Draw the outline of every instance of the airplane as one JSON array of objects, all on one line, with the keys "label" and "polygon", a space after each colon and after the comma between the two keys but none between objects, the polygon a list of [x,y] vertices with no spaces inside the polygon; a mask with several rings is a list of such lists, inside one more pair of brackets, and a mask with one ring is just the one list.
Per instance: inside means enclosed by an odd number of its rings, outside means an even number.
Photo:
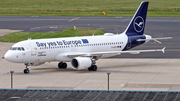
[{"label": "airplane", "polygon": [[58,67],[61,69],[66,69],[67,67],[66,61],[67,62],[71,62],[71,67],[74,69],[78,70],[87,69],[90,71],[95,71],[97,70],[96,61],[102,57],[109,57],[126,53],[134,54],[138,54],[142,52],[153,52],[160,51],[165,52],[165,47],[161,49],[143,50],[128,50],[145,43],[151,40],[153,40],[159,42],[156,40],[163,39],[169,39],[172,37],[154,38],[153,38],[149,35],[145,35],[144,32],[146,20],[147,11],[149,2],[141,2],[140,6],[139,7],[130,22],[128,26],[123,33],[120,34],[106,33],[104,35],[75,37],[65,38],[60,38],[38,39],[30,39],[16,43],[5,53],[4,58],[5,59],[11,62],[20,63],[24,63],[25,65],[24,73],[27,74],[30,72],[28,66],[36,66],[46,63],[44,62],[58,61]]}]

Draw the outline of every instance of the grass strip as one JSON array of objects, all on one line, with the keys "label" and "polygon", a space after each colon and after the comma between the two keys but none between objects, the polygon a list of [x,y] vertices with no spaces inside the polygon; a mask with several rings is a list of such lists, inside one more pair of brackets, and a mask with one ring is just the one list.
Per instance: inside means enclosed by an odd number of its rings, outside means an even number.
[{"label": "grass strip", "polygon": [[99,29],[80,29],[76,30],[72,29],[65,29],[61,31],[56,33],[50,33],[34,32],[16,32],[9,34],[8,34],[4,36],[0,37],[0,41],[5,42],[17,42],[21,41],[26,40],[29,38],[34,39],[38,39],[53,38],[69,37],[82,36],[92,36],[93,34],[96,35],[103,35],[104,33],[104,31]]},{"label": "grass strip", "polygon": [[[132,17],[134,15],[135,11],[118,12],[117,12],[118,11],[114,12],[106,12],[105,11],[106,15],[103,15],[102,12],[61,12],[59,13],[55,12],[57,13],[53,12],[43,12],[35,13],[37,12],[25,13],[27,12],[21,13],[1,13],[0,16],[99,16],[104,17],[102,16],[107,17],[119,17],[117,16],[124,17]],[[180,17],[180,12],[157,12],[153,11],[155,12],[148,12],[147,15],[149,17]]]},{"label": "grass strip", "polygon": [[[101,12],[105,11],[107,15],[104,16],[132,16],[137,9],[142,0],[134,0],[136,1],[128,0],[0,0],[0,5],[1,3],[0,10],[0,15],[6,15],[33,16],[103,16]],[[148,16],[160,16],[175,17],[179,17],[180,15],[180,8],[179,3],[180,5],[180,0],[149,0],[149,4],[148,11],[149,12]]]}]

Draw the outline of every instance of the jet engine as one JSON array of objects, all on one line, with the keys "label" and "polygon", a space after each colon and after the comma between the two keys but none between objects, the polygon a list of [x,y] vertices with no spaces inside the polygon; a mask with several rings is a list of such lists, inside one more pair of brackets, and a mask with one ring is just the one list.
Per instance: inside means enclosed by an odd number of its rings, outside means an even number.
[{"label": "jet engine", "polygon": [[75,57],[71,62],[72,68],[75,69],[79,70],[84,69],[86,69],[90,67],[93,63],[92,59],[88,57]]}]

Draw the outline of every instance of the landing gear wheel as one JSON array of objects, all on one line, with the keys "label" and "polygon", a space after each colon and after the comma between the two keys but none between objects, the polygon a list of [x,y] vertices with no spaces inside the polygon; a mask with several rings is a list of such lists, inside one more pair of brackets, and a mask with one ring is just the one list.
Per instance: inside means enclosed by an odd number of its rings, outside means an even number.
[{"label": "landing gear wheel", "polygon": [[24,69],[24,74],[29,74],[30,71],[29,71],[28,67],[30,63],[25,63],[26,68],[25,66],[26,69]]},{"label": "landing gear wheel", "polygon": [[90,71],[96,71],[97,70],[97,66],[95,65],[93,65],[87,69]]},{"label": "landing gear wheel", "polygon": [[95,65],[94,65],[91,67],[93,71],[96,71],[97,70],[97,66]]},{"label": "landing gear wheel", "polygon": [[66,69],[67,68],[67,64],[62,62],[61,61],[58,65],[58,66],[61,70],[62,67],[62,69]]},{"label": "landing gear wheel", "polygon": [[90,66],[88,69],[90,72],[92,70]]},{"label": "landing gear wheel", "polygon": [[58,65],[58,66],[60,69],[63,62],[59,62]]},{"label": "landing gear wheel", "polygon": [[65,69],[67,68],[67,64],[66,63],[62,63],[61,66],[64,70]]},{"label": "landing gear wheel", "polygon": [[24,69],[24,73],[27,74],[29,74],[29,69]]}]

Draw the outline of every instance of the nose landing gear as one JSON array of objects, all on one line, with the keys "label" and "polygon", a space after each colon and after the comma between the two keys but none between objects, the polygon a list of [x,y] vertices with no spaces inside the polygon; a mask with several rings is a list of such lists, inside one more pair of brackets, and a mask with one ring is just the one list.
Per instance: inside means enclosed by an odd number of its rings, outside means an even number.
[{"label": "nose landing gear", "polygon": [[24,74],[29,74],[29,72],[30,72],[28,68],[29,64],[27,63],[28,64],[24,64],[26,65],[26,69],[24,69]]}]

